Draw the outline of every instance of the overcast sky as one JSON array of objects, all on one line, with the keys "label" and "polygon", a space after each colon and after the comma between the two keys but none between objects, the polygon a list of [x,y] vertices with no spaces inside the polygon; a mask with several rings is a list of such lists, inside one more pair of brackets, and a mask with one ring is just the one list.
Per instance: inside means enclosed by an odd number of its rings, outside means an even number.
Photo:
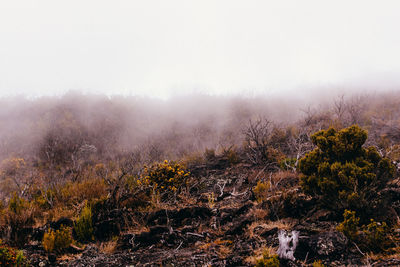
[{"label": "overcast sky", "polygon": [[31,95],[60,94],[69,90],[80,90],[93,93],[122,94],[145,94],[164,97],[176,93],[195,91],[217,94],[251,92],[301,92],[305,88],[316,87],[377,86],[383,87],[400,85],[400,1],[321,1],[255,1],[213,0],[151,1],[117,1],[83,0],[49,1],[37,0],[27,1],[1,0],[0,5],[0,95],[24,94]]}]

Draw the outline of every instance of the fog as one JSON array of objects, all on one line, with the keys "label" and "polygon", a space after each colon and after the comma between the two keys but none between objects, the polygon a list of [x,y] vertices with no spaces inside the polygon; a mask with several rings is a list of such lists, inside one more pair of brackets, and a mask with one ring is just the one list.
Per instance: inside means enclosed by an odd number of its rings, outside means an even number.
[{"label": "fog", "polygon": [[[84,145],[93,145],[101,158],[110,157],[129,151],[146,151],[147,155],[177,158],[209,148],[219,148],[232,145],[240,146],[243,141],[243,131],[251,120],[266,118],[283,128],[290,124],[300,127],[299,122],[311,112],[327,113],[332,118],[334,101],[344,94],[348,103],[358,103],[357,96],[366,96],[361,106],[385,102],[384,95],[398,98],[400,61],[398,50],[400,39],[397,28],[400,23],[397,1],[336,1],[332,3],[317,1],[210,1],[192,2],[176,0],[170,1],[73,1],[66,2],[44,1],[3,1],[0,5],[0,153],[2,158],[13,156],[30,157],[50,157],[47,147],[68,147],[72,153]],[[328,127],[332,120],[322,125]]]},{"label": "fog", "polygon": [[167,1],[106,1],[98,0],[57,2],[53,1],[1,1],[0,6],[0,95],[11,96],[21,94],[31,96],[62,95],[71,90],[78,90],[85,93],[115,95],[137,95],[166,98],[176,94],[197,93],[217,95],[280,94],[301,96],[313,89],[326,92],[331,88],[372,87],[376,90],[399,87],[400,55],[398,51],[400,36],[397,29],[400,22],[398,1],[336,1],[329,3],[314,0],[298,1],[208,1],[192,2],[177,0]]},{"label": "fog", "polygon": [[[127,153],[140,152],[143,162],[158,161],[166,158],[178,159],[198,153],[202,154],[207,149],[222,150],[233,146],[241,147],[244,141],[244,132],[251,122],[262,118],[270,120],[277,127],[284,131],[289,127],[303,128],[305,119],[310,132],[337,124],[338,119],[342,125],[357,123],[370,129],[381,136],[382,125],[397,126],[397,122],[399,96],[398,92],[374,92],[331,96],[331,94],[321,95],[316,94],[311,98],[299,98],[281,95],[273,97],[215,96],[204,94],[178,96],[165,100],[157,98],[133,96],[108,96],[70,92],[62,96],[46,96],[34,98],[18,97],[0,98],[0,158],[19,157],[36,161],[44,158],[49,159],[59,156],[61,162],[70,161],[83,147],[90,146],[94,148],[94,155],[101,160],[108,160]],[[335,106],[341,99],[348,115],[339,116],[335,110]],[[384,123],[377,127],[372,120],[383,119]],[[60,148],[64,153],[54,153]],[[380,114],[384,108],[386,113]]]}]

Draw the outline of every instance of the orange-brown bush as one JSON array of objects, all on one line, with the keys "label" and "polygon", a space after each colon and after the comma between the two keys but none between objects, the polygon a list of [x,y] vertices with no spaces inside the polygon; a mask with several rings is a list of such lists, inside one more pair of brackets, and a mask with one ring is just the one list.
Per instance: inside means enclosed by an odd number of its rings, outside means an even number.
[{"label": "orange-brown bush", "polygon": [[86,200],[90,202],[103,197],[107,195],[107,186],[103,179],[92,178],[79,182],[69,182],[67,183],[59,189],[58,198],[58,202],[65,204],[77,204],[81,203]]}]

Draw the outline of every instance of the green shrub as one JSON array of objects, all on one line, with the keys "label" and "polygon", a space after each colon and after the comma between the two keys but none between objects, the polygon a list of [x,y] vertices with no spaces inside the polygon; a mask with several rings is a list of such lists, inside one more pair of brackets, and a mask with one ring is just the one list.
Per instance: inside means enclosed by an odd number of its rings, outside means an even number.
[{"label": "green shrub", "polygon": [[367,132],[355,125],[339,131],[332,128],[320,131],[311,136],[313,142],[317,147],[300,160],[299,164],[299,168],[302,174],[301,179],[301,185],[304,192],[319,199],[321,203],[333,210],[342,211],[346,209],[356,210],[360,215],[364,215],[369,212],[369,215],[363,218],[367,218],[371,216],[371,211],[365,207],[372,207],[373,201],[377,199],[377,191],[383,187],[394,174],[394,167],[389,160],[381,157],[374,147],[362,148],[367,138]]},{"label": "green shrub", "polygon": [[47,252],[53,252],[53,251],[58,253],[60,252],[71,245],[72,241],[71,229],[62,225],[60,229],[55,231],[51,229],[48,230],[44,235],[42,242],[42,244],[44,248]]},{"label": "green shrub", "polygon": [[78,241],[83,242],[89,241],[93,240],[93,231],[92,218],[92,213],[91,208],[87,205],[85,205],[85,206],[81,212],[80,216],[74,224],[74,230]]},{"label": "green shrub", "polygon": [[355,216],[356,212],[355,211],[345,210],[344,215],[343,213],[344,221],[337,226],[337,230],[343,232],[344,235],[351,240],[355,241],[357,237],[360,219]]},{"label": "green shrub", "polygon": [[280,265],[280,263],[277,255],[272,255],[268,249],[266,249],[263,253],[262,258],[258,259],[256,262],[256,263],[255,267],[279,267]]},{"label": "green shrub", "polygon": [[370,218],[370,223],[366,225],[360,227],[359,224],[360,219],[356,217],[356,213],[353,211],[345,210],[345,213],[343,214],[344,220],[337,228],[337,229],[345,234],[347,238],[353,241],[358,243],[361,248],[375,252],[383,251],[385,249],[390,245],[389,232],[389,228],[385,222],[380,223]]},{"label": "green shrub", "polygon": [[375,221],[371,219],[369,224],[363,227],[363,231],[366,239],[366,243],[369,249],[370,249],[375,252],[378,252],[383,250],[388,247],[390,242],[388,238],[389,234],[389,229],[386,223],[384,222],[380,223]]}]

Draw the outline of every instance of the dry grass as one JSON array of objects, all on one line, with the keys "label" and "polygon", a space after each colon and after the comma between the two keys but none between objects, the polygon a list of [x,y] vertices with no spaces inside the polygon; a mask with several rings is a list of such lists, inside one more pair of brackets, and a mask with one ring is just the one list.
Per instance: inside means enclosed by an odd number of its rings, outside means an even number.
[{"label": "dry grass", "polygon": [[255,170],[251,171],[251,172],[248,176],[248,181],[253,184],[254,183],[256,183],[256,181],[263,180],[267,180],[267,179],[269,176],[268,172],[267,172],[262,169],[263,170]]},{"label": "dry grass", "polygon": [[260,222],[265,220],[265,219],[269,214],[269,210],[268,210],[264,208],[259,208],[256,206],[250,209],[249,215],[255,218],[256,222]]},{"label": "dry grass", "polygon": [[80,255],[80,254],[73,255],[71,254],[62,254],[64,255],[60,255],[57,259],[57,260],[62,261],[67,261],[65,262],[71,261],[81,256]]},{"label": "dry grass", "polygon": [[225,259],[232,251],[233,242],[230,240],[222,240],[218,238],[218,239],[208,243],[204,243],[200,245],[199,246],[198,248],[203,251],[208,253],[211,252],[215,252],[218,256],[221,259]]},{"label": "dry grass", "polygon": [[110,254],[114,253],[117,245],[117,240],[112,240],[110,241],[104,242],[99,245],[99,250],[105,254]]},{"label": "dry grass", "polygon": [[73,209],[66,208],[65,206],[57,206],[47,212],[47,215],[45,212],[45,216],[42,217],[46,218],[46,221],[56,221],[63,217],[70,218],[71,218],[76,215],[76,211]]},{"label": "dry grass", "polygon": [[248,264],[247,265],[251,266],[255,266],[256,263],[258,259],[262,258],[263,254],[266,250],[268,251],[269,255],[273,255],[277,254],[277,249],[269,246],[263,246],[255,250],[254,251],[254,255],[248,257],[243,261]]},{"label": "dry grass", "polygon": [[293,223],[287,220],[279,220],[277,221],[270,221],[262,223],[258,222],[253,222],[248,228],[248,236],[251,238],[256,238],[260,239],[261,238],[257,235],[255,230],[258,229],[262,229],[262,231],[266,231],[270,230],[274,228],[277,228],[281,230],[291,230],[293,226]]},{"label": "dry grass", "polygon": [[65,203],[70,203],[68,202],[76,203],[80,203],[87,200],[99,199],[107,195],[107,186],[103,179],[91,178],[93,179],[88,179],[83,181],[72,183],[74,182],[70,182],[64,185],[60,190],[60,202]]},{"label": "dry grass", "polygon": [[273,173],[270,178],[270,181],[273,187],[280,188],[282,187],[287,188],[292,187],[298,185],[299,180],[298,175],[299,174],[289,171],[280,171]]}]

